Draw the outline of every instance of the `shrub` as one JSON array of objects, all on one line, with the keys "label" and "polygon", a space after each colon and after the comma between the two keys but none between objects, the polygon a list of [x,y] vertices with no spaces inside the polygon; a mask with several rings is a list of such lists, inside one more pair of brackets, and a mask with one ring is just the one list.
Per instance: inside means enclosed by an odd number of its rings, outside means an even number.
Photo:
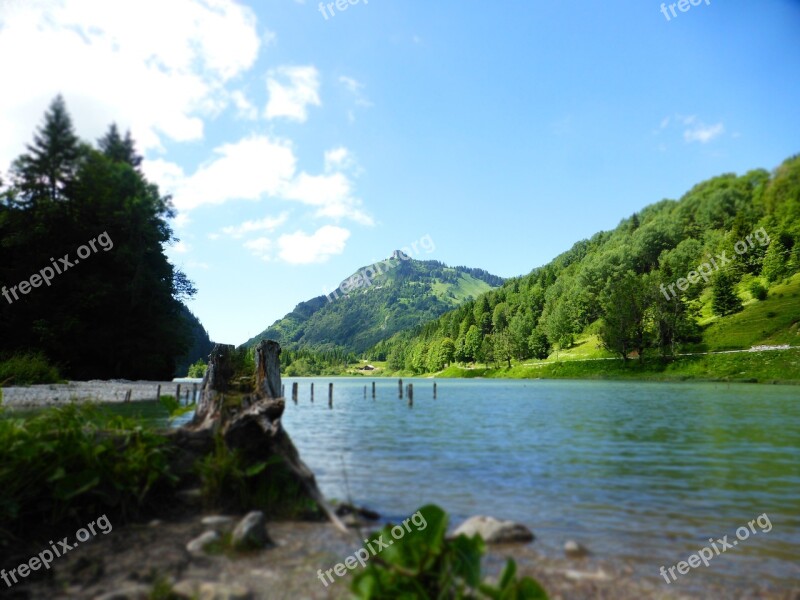
[{"label": "shrub", "polygon": [[28,354],[24,355],[14,355],[6,360],[0,362],[0,386],[11,385],[26,385],[40,383],[54,383],[61,380],[58,370],[41,354]]},{"label": "shrub", "polygon": [[46,526],[55,524],[66,518],[80,515],[95,516],[109,510],[122,519],[155,505],[154,497],[158,487],[175,483],[169,471],[163,437],[133,419],[112,415],[96,406],[71,404],[63,407],[45,409],[31,416],[20,417],[12,413],[0,412],[0,517],[0,538],[28,532],[30,526]]},{"label": "shrub", "polygon": [[763,301],[767,298],[768,294],[767,288],[757,281],[754,281],[750,286],[750,291],[753,297],[758,300]]}]

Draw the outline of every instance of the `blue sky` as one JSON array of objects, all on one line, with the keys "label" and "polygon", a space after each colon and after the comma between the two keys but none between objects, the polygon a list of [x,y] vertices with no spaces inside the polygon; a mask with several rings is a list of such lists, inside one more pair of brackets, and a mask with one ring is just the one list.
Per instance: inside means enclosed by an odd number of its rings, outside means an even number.
[{"label": "blue sky", "polygon": [[191,0],[124,2],[0,0],[0,67],[3,81],[18,82],[0,96],[0,170],[22,151],[52,96],[63,93],[82,138],[97,139],[112,120],[131,130],[146,158],[145,173],[173,196],[180,215],[173,226],[181,242],[168,249],[170,258],[194,280],[200,292],[190,305],[216,341],[239,344],[291,310],[297,302],[322,294],[360,267],[430,235],[436,249],[416,256],[483,268],[502,276],[522,275],[599,230],[612,228],[632,212],[663,198],[678,198],[696,182],[721,173],[773,167],[800,150],[800,1],[710,0],[665,17],[660,2],[574,0],[505,2],[362,0],[325,18],[314,1],[276,0],[248,4],[231,0]]}]

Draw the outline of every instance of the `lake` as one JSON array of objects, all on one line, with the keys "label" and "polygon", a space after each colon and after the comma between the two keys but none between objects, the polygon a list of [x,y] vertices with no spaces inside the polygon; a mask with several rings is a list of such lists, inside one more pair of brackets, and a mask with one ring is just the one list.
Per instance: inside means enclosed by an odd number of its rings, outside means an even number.
[{"label": "lake", "polygon": [[[414,408],[398,398],[397,380],[377,379],[377,399],[364,398],[364,387],[372,378],[284,378],[288,398],[294,381],[299,381],[299,404],[288,401],[283,422],[305,461],[315,473],[323,494],[372,507],[388,518],[405,516],[427,502],[439,504],[450,512],[454,521],[479,513],[526,523],[538,537],[534,546],[547,554],[560,555],[566,539],[577,539],[601,558],[617,558],[631,563],[638,575],[661,581],[660,566],[670,567],[725,535],[734,541],[736,529],[766,513],[773,529],[755,534],[702,567],[692,570],[672,585],[694,586],[706,581],[728,585],[771,582],[784,586],[800,577],[800,387],[787,386],[522,380],[438,380],[438,399],[432,399],[433,379],[405,379],[415,387]],[[327,407],[328,382],[335,382],[333,411]],[[310,383],[315,382],[316,403],[309,403]]]}]

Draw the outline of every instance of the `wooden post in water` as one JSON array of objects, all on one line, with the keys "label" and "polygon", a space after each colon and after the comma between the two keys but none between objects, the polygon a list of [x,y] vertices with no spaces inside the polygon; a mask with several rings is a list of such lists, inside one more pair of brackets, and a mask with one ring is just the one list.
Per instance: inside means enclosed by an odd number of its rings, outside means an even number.
[{"label": "wooden post in water", "polygon": [[281,396],[282,398],[285,397],[285,385],[283,384],[281,384]]},{"label": "wooden post in water", "polygon": [[124,402],[125,401],[127,403],[131,401],[132,390],[130,388],[126,393]]},{"label": "wooden post in water", "polygon": [[367,397],[367,387],[365,384],[364,389],[364,399],[368,398]]},{"label": "wooden post in water", "polygon": [[433,387],[433,399],[436,399],[437,397],[437,384],[438,383],[434,382]]},{"label": "wooden post in water", "polygon": [[333,383],[329,383],[329,408],[333,409],[333,393],[334,385]]},{"label": "wooden post in water", "polygon": [[194,383],[196,384],[193,384],[192,393],[192,403],[196,403],[198,399],[197,396],[198,388],[198,384]]},{"label": "wooden post in water", "polygon": [[191,390],[187,389],[185,395],[185,404],[188,406],[190,402],[189,397],[190,399],[190,391]]},{"label": "wooden post in water", "polygon": [[161,384],[159,384],[157,388],[157,392],[156,399],[158,401],[160,401],[161,393]]},{"label": "wooden post in water", "polygon": [[402,378],[398,380],[399,392],[399,399],[402,399],[403,397],[403,383]]},{"label": "wooden post in water", "polygon": [[407,389],[408,403],[409,407],[413,407],[413,384],[409,383],[411,384],[408,384]]},{"label": "wooden post in water", "polygon": [[179,404],[180,404],[181,394],[181,384],[178,384],[176,390],[176,399],[178,403]]},{"label": "wooden post in water", "polygon": [[312,404],[314,401],[314,384],[313,381],[310,385],[310,398]]},{"label": "wooden post in water", "polygon": [[292,400],[293,400],[296,405],[298,401],[298,382],[294,382],[292,385]]},{"label": "wooden post in water", "polygon": [[375,399],[376,397],[376,385],[374,381],[372,383],[372,398]]}]

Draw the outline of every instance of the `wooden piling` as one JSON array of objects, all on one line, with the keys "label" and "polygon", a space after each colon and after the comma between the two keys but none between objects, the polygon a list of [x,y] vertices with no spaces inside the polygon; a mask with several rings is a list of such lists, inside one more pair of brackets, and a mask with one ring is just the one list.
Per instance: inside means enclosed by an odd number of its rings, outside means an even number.
[{"label": "wooden piling", "polygon": [[159,401],[160,401],[161,393],[161,385],[159,384],[157,388],[156,400]]},{"label": "wooden piling", "polygon": [[364,389],[364,399],[368,398],[367,397],[367,387],[365,384]]},{"label": "wooden piling", "polygon": [[314,401],[314,384],[313,381],[310,385],[310,398],[312,404]]},{"label": "wooden piling", "polygon": [[433,387],[433,399],[436,399],[437,397],[437,383],[434,382]]},{"label": "wooden piling", "polygon": [[285,385],[283,384],[281,384],[281,398],[284,398],[285,396]]},{"label": "wooden piling", "polygon": [[193,403],[197,403],[198,397],[197,398],[198,390],[198,384],[194,383],[196,384],[193,384],[192,393],[192,401]]},{"label": "wooden piling", "polygon": [[399,392],[399,399],[402,399],[403,397],[403,383],[402,379],[400,379],[398,380]]},{"label": "wooden piling", "polygon": [[413,407],[413,384],[409,383],[407,386],[407,391],[408,403],[409,407]]},{"label": "wooden piling", "polygon": [[329,408],[333,409],[333,395],[334,385],[333,383],[329,383]]},{"label": "wooden piling", "polygon": [[178,403],[179,404],[180,404],[181,394],[181,384],[177,384],[176,393],[176,399]]},{"label": "wooden piling", "polygon": [[374,381],[372,383],[372,398],[375,399],[376,397],[376,385]]},{"label": "wooden piling", "polygon": [[298,382],[293,382],[292,387],[292,400],[293,400],[296,405],[298,401]]},{"label": "wooden piling", "polygon": [[130,388],[126,393],[124,402],[125,401],[127,403],[131,401],[132,390]]}]

